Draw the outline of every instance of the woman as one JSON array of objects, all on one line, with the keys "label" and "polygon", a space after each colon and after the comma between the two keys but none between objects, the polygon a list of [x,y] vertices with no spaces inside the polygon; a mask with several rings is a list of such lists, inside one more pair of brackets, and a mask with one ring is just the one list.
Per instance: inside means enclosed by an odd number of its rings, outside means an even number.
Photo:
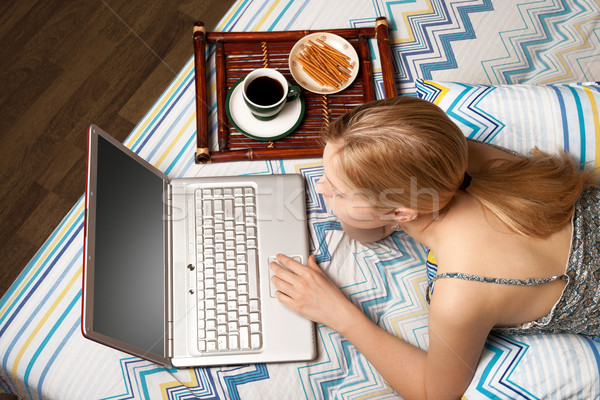
[{"label": "woman", "polygon": [[592,186],[590,172],[582,172],[565,154],[551,156],[535,151],[527,158],[476,141],[467,141],[457,126],[434,104],[411,97],[401,97],[367,104],[343,116],[332,124],[325,134],[324,173],[318,188],[348,234],[360,240],[377,240],[400,228],[428,248],[437,258],[437,274],[428,291],[430,296],[428,352],[421,350],[384,331],[362,314],[325,275],[311,257],[306,268],[283,255],[277,257],[284,268],[272,262],[273,279],[279,301],[305,317],[327,325],[352,342],[399,394],[408,399],[459,398],[471,381],[488,334],[493,328],[507,333],[572,332],[600,337],[598,310],[600,273],[598,221],[587,216],[600,214],[600,191]]}]

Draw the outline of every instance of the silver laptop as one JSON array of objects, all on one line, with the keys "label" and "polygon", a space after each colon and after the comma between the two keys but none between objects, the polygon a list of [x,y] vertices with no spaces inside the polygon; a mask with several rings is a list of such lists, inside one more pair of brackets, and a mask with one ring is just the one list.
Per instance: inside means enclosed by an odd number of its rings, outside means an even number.
[{"label": "silver laptop", "polygon": [[308,239],[303,178],[298,174],[171,179],[93,124],[88,131],[88,169],[86,196],[82,331],[87,338],[161,364],[179,367],[312,360],[316,354],[314,324],[290,311],[278,302],[270,282],[269,262],[278,253],[286,254],[305,264],[308,256]]}]

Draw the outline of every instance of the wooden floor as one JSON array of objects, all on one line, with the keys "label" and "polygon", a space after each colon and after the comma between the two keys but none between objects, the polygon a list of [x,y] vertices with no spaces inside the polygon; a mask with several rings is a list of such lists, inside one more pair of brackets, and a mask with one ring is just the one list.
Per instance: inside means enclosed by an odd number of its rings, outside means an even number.
[{"label": "wooden floor", "polygon": [[0,2],[0,296],[6,292],[11,284],[71,208],[85,192],[86,127],[93,122],[123,141],[193,53],[192,42],[193,21],[202,20],[211,31],[233,4],[235,0],[72,0],[21,0]]}]

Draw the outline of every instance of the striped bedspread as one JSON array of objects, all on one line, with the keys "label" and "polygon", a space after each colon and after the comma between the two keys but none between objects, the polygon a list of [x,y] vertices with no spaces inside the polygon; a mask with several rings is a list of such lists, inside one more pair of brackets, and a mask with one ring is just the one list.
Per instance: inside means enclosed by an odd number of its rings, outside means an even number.
[{"label": "striped bedspread", "polygon": [[[568,147],[585,161],[597,166],[600,93],[597,85],[580,86],[576,101],[561,100],[564,118],[551,126],[569,126],[570,135],[526,132],[513,127],[492,111],[492,94],[501,94],[500,84],[541,85],[600,81],[600,3],[596,0],[239,0],[222,19],[216,30],[237,31],[311,29],[373,26],[376,17],[385,16],[391,23],[391,43],[397,86],[402,94],[423,95],[445,107],[465,128],[465,135],[478,134],[490,124],[495,131],[486,140],[502,143],[525,153],[531,145]],[[0,391],[34,399],[386,399],[399,398],[361,354],[339,334],[324,326],[317,327],[319,357],[311,362],[185,369],[165,368],[84,339],[80,331],[84,198],[79,200],[0,301]],[[304,176],[308,189],[307,205],[312,254],[347,296],[381,327],[424,349],[428,347],[427,322],[425,248],[400,232],[378,243],[366,245],[348,239],[314,187],[322,172],[321,160],[263,161],[197,165],[193,162],[196,132],[194,78],[190,36],[190,60],[126,139],[126,145],[171,177],[285,173],[297,172]],[[464,399],[600,399],[600,344],[575,335],[505,336],[490,334],[483,356]],[[382,95],[383,82],[379,70],[376,45],[372,47],[378,97]],[[214,64],[208,63],[210,104],[215,104]],[[215,106],[209,116],[213,140],[216,135]]]}]

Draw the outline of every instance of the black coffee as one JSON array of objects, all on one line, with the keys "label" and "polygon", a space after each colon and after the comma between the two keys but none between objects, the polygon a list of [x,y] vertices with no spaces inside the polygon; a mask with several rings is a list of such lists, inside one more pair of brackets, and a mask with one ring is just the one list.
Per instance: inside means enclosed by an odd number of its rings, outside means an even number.
[{"label": "black coffee", "polygon": [[277,103],[283,96],[284,90],[280,82],[277,80],[267,76],[261,76],[249,83],[246,90],[246,94],[249,100],[254,103],[261,106],[268,106]]}]

